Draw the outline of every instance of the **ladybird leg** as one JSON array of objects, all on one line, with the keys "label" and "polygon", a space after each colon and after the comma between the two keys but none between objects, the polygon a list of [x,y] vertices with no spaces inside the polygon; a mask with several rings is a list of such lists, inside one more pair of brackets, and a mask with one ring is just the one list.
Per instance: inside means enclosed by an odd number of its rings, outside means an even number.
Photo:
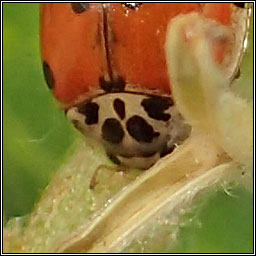
[{"label": "ladybird leg", "polygon": [[115,166],[103,165],[99,165],[95,171],[94,171],[90,181],[89,188],[92,190],[94,190],[97,184],[98,184],[98,180],[97,179],[100,171],[103,169],[111,170],[115,172],[126,172],[126,169],[122,166]]},{"label": "ladybird leg", "polygon": [[217,144],[232,158],[240,163],[248,165],[252,165],[253,139],[253,112],[250,104],[243,99],[233,93],[230,89],[230,82],[225,76],[219,65],[214,61],[211,49],[212,43],[220,43],[226,40],[230,40],[230,33],[225,27],[218,25],[210,20],[205,19],[197,14],[182,16],[171,22],[168,28],[166,46],[166,51],[168,70],[172,84],[173,97],[179,110],[187,120],[193,127],[203,130],[210,135]]}]

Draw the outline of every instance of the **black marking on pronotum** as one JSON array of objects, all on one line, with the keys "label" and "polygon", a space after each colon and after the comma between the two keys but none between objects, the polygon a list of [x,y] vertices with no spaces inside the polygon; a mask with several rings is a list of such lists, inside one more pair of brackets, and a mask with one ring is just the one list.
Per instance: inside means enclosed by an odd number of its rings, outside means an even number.
[{"label": "black marking on pronotum", "polygon": [[143,3],[124,3],[124,7],[125,6],[131,9],[135,9],[141,6]]},{"label": "black marking on pronotum", "polygon": [[142,117],[135,115],[128,119],[126,126],[128,132],[136,141],[141,142],[151,143],[156,136],[157,138],[160,134],[159,133],[154,131],[153,127],[145,121]]},{"label": "black marking on pronotum", "polygon": [[89,9],[89,3],[71,3],[72,8],[75,13],[82,13],[87,10]]},{"label": "black marking on pronotum", "polygon": [[82,105],[83,106],[78,107],[78,112],[84,115],[85,115],[85,122],[87,125],[91,125],[99,123],[98,122],[98,117],[99,105],[97,103],[91,102],[89,102]]},{"label": "black marking on pronotum", "polygon": [[155,97],[150,97],[152,98],[147,98],[142,100],[141,104],[146,112],[147,112],[148,116],[154,119],[163,121],[167,121],[170,119],[171,115],[163,112],[173,105],[173,101],[169,98]]},{"label": "black marking on pronotum", "polygon": [[107,81],[103,78],[105,77],[100,77],[99,80],[99,84],[102,89],[106,92],[110,93],[115,92],[120,92],[124,91],[125,87],[125,83],[123,78],[122,77],[118,77],[116,80],[112,81]]},{"label": "black marking on pronotum", "polygon": [[124,136],[124,132],[122,127],[120,123],[117,119],[113,118],[110,118],[106,119],[102,127],[102,138],[107,141],[116,144],[118,144],[122,142]]},{"label": "black marking on pronotum", "polygon": [[126,114],[125,111],[125,106],[124,102],[120,99],[119,100],[118,98],[114,100],[113,106],[115,111],[119,117],[119,118],[123,120],[124,119]]},{"label": "black marking on pronotum", "polygon": [[238,2],[233,4],[240,8],[244,8],[246,3],[242,2]]},{"label": "black marking on pronotum", "polygon": [[49,65],[46,61],[43,61],[43,69],[44,77],[49,89],[53,89],[55,84],[55,80],[54,75]]}]

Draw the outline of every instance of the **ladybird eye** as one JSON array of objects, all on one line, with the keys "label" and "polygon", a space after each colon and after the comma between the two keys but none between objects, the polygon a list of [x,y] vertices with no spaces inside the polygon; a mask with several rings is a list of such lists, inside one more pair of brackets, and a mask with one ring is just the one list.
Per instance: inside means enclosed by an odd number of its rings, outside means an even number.
[{"label": "ladybird eye", "polygon": [[124,7],[125,6],[131,9],[135,9],[139,7],[139,6],[143,4],[144,3],[124,3]]},{"label": "ladybird eye", "polygon": [[245,3],[241,2],[237,2],[239,3],[235,3],[233,4],[240,8],[244,8],[245,7]]},{"label": "ladybird eye", "polygon": [[72,3],[71,5],[74,12],[77,13],[81,13],[89,9],[89,4],[91,3]]}]

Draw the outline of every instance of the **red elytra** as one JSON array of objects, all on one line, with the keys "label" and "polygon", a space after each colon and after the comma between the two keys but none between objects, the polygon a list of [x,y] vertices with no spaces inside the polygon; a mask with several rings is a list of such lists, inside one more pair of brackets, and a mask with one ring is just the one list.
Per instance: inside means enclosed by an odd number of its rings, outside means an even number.
[{"label": "red elytra", "polygon": [[[120,79],[125,85],[125,91],[135,91],[161,95],[170,95],[171,82],[168,78],[164,49],[167,26],[170,20],[181,14],[197,12],[208,18],[211,18],[224,25],[231,26],[234,7],[232,3],[145,3],[135,7],[129,4],[119,3],[46,3],[41,5],[41,39],[42,59],[45,64],[44,69],[48,83],[63,108],[68,108],[104,92],[102,88],[102,81],[117,83]],[[225,49],[216,49],[216,58],[221,62],[225,53]]]}]

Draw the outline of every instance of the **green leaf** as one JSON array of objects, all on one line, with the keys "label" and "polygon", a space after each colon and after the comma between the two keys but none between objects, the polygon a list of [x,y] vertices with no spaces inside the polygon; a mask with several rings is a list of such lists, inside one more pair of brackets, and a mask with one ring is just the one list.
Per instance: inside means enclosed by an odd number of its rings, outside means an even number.
[{"label": "green leaf", "polygon": [[20,216],[29,213],[32,209],[35,203],[40,197],[41,192],[49,182],[51,176],[61,164],[67,154],[67,150],[74,141],[75,136],[73,130],[66,120],[63,113],[59,109],[47,87],[43,77],[40,56],[39,31],[39,4],[31,3],[3,3],[3,103],[3,171],[4,184],[3,189],[4,199],[3,197],[4,210],[7,219],[13,216]]}]

